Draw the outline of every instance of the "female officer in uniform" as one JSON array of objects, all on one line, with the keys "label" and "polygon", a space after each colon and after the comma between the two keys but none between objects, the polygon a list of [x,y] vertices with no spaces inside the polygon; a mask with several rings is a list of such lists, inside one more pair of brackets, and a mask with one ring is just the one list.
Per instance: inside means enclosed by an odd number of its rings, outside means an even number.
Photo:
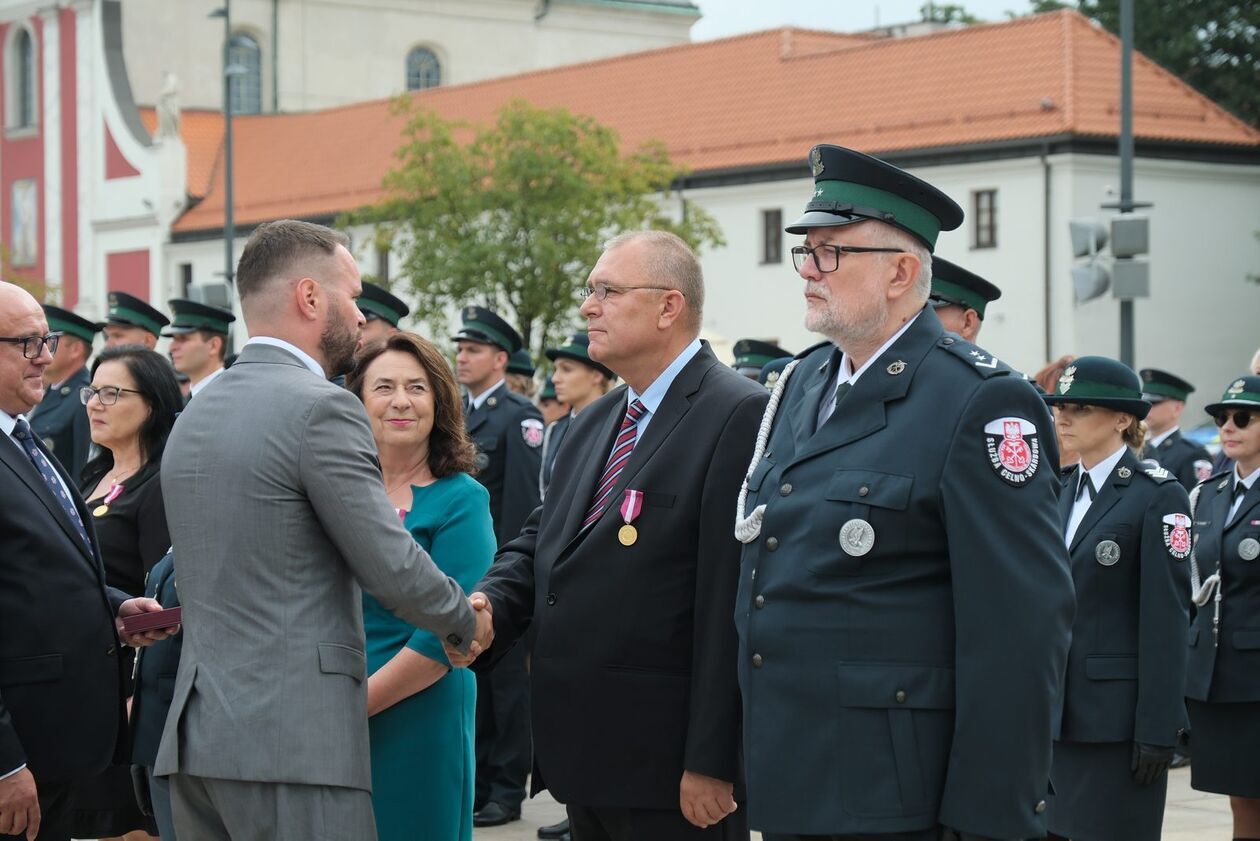
[{"label": "female officer in uniform", "polygon": [[1188,565],[1191,543],[1188,496],[1176,478],[1160,467],[1144,467],[1136,455],[1142,448],[1149,402],[1143,401],[1141,379],[1126,365],[1101,357],[1080,357],[1065,369],[1048,401],[1054,408],[1057,430],[1066,448],[1080,453],[1080,463],[1066,474],[1059,506],[1077,595],[1077,606],[1051,774],[1055,794],[1048,812],[1049,837],[1079,841],[1159,841],[1164,811],[1168,769],[1180,729],[1184,727],[1182,635],[1188,623]]},{"label": "female officer in uniform", "polygon": [[1193,592],[1197,612],[1189,636],[1187,693],[1194,753],[1191,784],[1194,789],[1230,795],[1236,841],[1260,840],[1260,376],[1241,376],[1229,385],[1220,401],[1205,407],[1220,429],[1223,453],[1233,460],[1233,468],[1210,478],[1195,489],[1194,519]]}]

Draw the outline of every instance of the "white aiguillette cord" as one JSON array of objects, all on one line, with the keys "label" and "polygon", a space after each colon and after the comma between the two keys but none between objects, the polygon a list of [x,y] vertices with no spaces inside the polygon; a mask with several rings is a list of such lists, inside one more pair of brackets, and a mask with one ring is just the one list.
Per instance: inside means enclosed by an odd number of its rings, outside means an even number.
[{"label": "white aiguillette cord", "polygon": [[791,373],[801,360],[795,359],[785,367],[772,393],[763,415],[751,462],[742,485],[737,505],[735,532],[735,536],[741,543],[748,544],[758,539],[766,505],[758,505],[749,516],[744,515],[750,480],[764,454],[780,401],[784,392],[787,381]]},{"label": "white aiguillette cord", "polygon": [[[1190,556],[1192,601],[1199,607],[1205,606],[1209,600],[1214,601],[1213,634],[1213,645],[1218,646],[1222,592],[1220,569],[1202,581],[1196,555],[1197,545],[1200,535],[1196,532],[1193,536],[1193,542]],[[1197,485],[1190,493],[1190,511],[1193,518],[1203,485]]]}]

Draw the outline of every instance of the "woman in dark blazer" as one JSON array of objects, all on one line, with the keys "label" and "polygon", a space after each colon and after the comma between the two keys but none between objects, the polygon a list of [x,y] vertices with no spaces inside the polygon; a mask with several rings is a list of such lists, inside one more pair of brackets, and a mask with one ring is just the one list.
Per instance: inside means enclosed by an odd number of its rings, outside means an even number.
[{"label": "woman in dark blazer", "polygon": [[[129,593],[144,593],[146,574],[170,547],[159,476],[162,453],[182,403],[173,368],[163,356],[142,346],[130,345],[104,349],[93,364],[91,385],[83,388],[81,395],[93,440],[101,452],[84,466],[80,488],[93,519],[105,569],[106,584]],[[137,808],[129,768],[117,766],[76,790],[73,838],[117,836],[136,829],[154,829]],[[124,649],[127,676],[131,676],[132,649]]]},{"label": "woman in dark blazer", "polygon": [[1077,606],[1051,774],[1054,791],[1048,814],[1049,837],[1077,841],[1159,841],[1167,789],[1167,772],[1178,736],[1186,724],[1183,684],[1182,636],[1188,623],[1188,566],[1191,538],[1188,496],[1176,477],[1161,468],[1145,466],[1136,456],[1143,444],[1148,403],[1141,399],[1142,382],[1129,367],[1103,357],[1081,357],[1065,369],[1048,401],[1054,408],[1056,427],[1065,447],[1080,454],[1080,463],[1066,473],[1059,505],[1076,588]]},{"label": "woman in dark blazer", "polygon": [[1189,635],[1187,693],[1194,755],[1191,784],[1195,789],[1229,795],[1234,819],[1234,837],[1240,841],[1260,840],[1260,376],[1237,377],[1227,388],[1221,400],[1206,407],[1220,429],[1223,453],[1233,461],[1232,467],[1206,480],[1195,489],[1193,583],[1196,613]]}]

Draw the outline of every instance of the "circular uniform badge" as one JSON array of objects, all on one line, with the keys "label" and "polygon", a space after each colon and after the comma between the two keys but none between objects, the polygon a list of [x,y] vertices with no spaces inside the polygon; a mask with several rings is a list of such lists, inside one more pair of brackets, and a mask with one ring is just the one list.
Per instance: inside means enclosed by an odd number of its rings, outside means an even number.
[{"label": "circular uniform badge", "polygon": [[1098,543],[1096,547],[1095,556],[1098,563],[1104,566],[1111,566],[1116,564],[1120,558],[1120,548],[1116,542],[1112,540],[1103,540]]},{"label": "circular uniform badge", "polygon": [[1254,538],[1246,538],[1240,542],[1238,552],[1241,559],[1248,561],[1254,560],[1260,556],[1260,541]]},{"label": "circular uniform badge", "polygon": [[839,533],[839,542],[844,552],[852,557],[861,557],[868,553],[873,547],[875,539],[874,530],[870,523],[862,519],[855,518],[848,521],[843,525]]},{"label": "circular uniform badge", "polygon": [[474,462],[477,469],[480,470],[484,470],[489,464],[490,460],[488,455],[481,451],[477,451]]}]

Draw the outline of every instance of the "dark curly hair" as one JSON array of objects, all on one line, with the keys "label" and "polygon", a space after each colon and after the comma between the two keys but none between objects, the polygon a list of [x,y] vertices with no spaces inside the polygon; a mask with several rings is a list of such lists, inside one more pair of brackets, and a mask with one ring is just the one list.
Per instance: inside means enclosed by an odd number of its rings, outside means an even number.
[{"label": "dark curly hair", "polygon": [[[138,431],[139,443],[143,464],[160,461],[165,446],[178,414],[183,408],[184,402],[173,367],[166,357],[142,345],[124,345],[104,349],[96,356],[90,371],[93,378],[102,363],[118,360],[125,365],[150,413]],[[97,480],[114,466],[112,451],[102,447],[100,453],[84,466],[80,476],[87,480]]]},{"label": "dark curly hair", "polygon": [[475,474],[475,449],[465,429],[460,392],[447,360],[434,344],[415,334],[407,332],[395,332],[384,339],[368,343],[358,354],[353,368],[347,377],[346,387],[363,400],[363,387],[367,370],[371,363],[387,351],[396,351],[410,355],[418,361],[430,382],[434,399],[434,421],[429,443],[429,467],[434,477],[439,479],[458,473]]}]

